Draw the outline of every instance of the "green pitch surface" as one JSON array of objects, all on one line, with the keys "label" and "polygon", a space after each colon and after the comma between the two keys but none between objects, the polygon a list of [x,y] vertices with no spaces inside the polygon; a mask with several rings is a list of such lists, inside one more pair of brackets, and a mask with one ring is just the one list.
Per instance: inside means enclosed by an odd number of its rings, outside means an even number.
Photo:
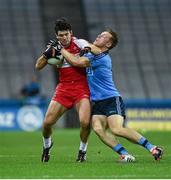
[{"label": "green pitch surface", "polygon": [[92,131],[89,141],[87,156],[87,163],[77,163],[75,162],[79,144],[79,130],[68,130],[54,130],[53,137],[54,145],[51,154],[51,160],[47,163],[41,163],[40,158],[42,147],[42,141],[41,132],[25,133],[27,132],[0,132],[0,178],[49,178],[74,178],[72,179],[81,178],[103,178],[104,179],[111,178],[171,178],[171,132],[149,132],[143,133],[150,141],[163,147],[164,149],[164,154],[163,159],[159,162],[155,162],[155,161],[148,151],[141,147],[120,138],[121,143],[127,148],[127,150],[135,156],[137,161],[134,163],[117,163],[118,155],[100,141],[96,135]]}]

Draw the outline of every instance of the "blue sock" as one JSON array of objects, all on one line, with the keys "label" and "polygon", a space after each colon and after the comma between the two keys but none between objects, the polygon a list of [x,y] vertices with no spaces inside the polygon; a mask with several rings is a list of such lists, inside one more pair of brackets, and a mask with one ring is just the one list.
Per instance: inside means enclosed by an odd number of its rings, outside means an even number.
[{"label": "blue sock", "polygon": [[143,137],[142,136],[138,142],[138,144],[139,144],[144,147],[148,150],[151,151],[151,149],[155,147],[156,146],[152,144],[145,138]]},{"label": "blue sock", "polygon": [[117,144],[117,145],[113,147],[113,150],[119,154],[122,155],[128,154],[128,153],[124,147],[120,144]]}]

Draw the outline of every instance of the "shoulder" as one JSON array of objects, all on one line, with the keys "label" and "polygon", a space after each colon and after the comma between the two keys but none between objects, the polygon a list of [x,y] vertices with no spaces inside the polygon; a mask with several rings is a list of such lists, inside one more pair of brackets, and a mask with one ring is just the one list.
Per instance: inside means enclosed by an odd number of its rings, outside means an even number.
[{"label": "shoulder", "polygon": [[101,53],[97,55],[94,54],[90,52],[84,55],[84,56],[88,58],[90,60],[94,60],[107,59],[111,59],[108,53]]},{"label": "shoulder", "polygon": [[89,42],[84,39],[79,39],[75,37],[73,37],[73,42],[81,49],[82,49],[90,44],[89,43]]},{"label": "shoulder", "polygon": [[97,55],[95,55],[95,59],[109,58],[110,58],[109,53],[108,52],[104,52],[102,53],[101,53]]}]

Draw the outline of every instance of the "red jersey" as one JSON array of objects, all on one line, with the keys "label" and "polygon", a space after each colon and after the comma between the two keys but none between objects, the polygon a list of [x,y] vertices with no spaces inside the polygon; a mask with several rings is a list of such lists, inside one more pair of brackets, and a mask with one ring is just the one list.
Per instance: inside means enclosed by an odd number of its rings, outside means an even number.
[{"label": "red jersey", "polygon": [[[64,61],[62,66],[59,70],[59,81],[60,83],[65,82],[69,82],[76,81],[83,82],[87,81],[86,78],[86,73],[85,68],[79,67],[75,67],[71,65],[65,60]],[[70,47],[64,48],[68,51],[73,54],[79,54],[80,50],[84,48],[86,46],[88,46],[88,42],[87,41],[82,39],[78,39],[74,37],[72,37],[71,42],[69,46]]]},{"label": "red jersey", "polygon": [[[71,66],[65,59],[62,66],[59,70],[59,83],[56,88],[56,90],[52,99],[53,100],[58,102],[65,107],[69,109],[73,107],[76,104],[82,99],[84,98],[88,98],[89,99],[90,94],[86,77],[86,73],[85,68]],[[73,54],[78,54],[82,48],[83,49],[86,46],[88,46],[88,42],[82,39],[77,39],[74,37],[73,36],[70,45],[66,50]]]}]

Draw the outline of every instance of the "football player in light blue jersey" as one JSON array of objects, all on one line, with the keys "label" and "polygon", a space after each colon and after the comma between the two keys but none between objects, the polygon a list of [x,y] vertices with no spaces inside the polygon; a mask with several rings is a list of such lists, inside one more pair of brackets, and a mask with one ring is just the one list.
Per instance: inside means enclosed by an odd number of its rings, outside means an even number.
[{"label": "football player in light blue jersey", "polygon": [[97,101],[113,97],[116,96],[114,97],[121,96],[116,88],[112,78],[112,64],[111,59],[107,51],[96,56],[93,55],[89,53],[85,56],[90,60],[90,67],[87,67],[87,77],[90,90],[91,94],[91,100],[93,101]]},{"label": "football player in light blue jersey", "polygon": [[93,103],[92,110],[92,126],[95,132],[104,143],[110,147],[120,155],[120,160],[124,162],[131,162],[135,161],[135,158],[127,152],[125,148],[105,132],[108,127],[113,135],[120,136],[125,138],[144,147],[153,155],[155,160],[160,160],[163,153],[163,149],[156,146],[152,144],[144,137],[140,134],[134,130],[123,126],[125,117],[125,110],[124,103],[121,96],[116,88],[112,78],[112,67],[111,58],[108,51],[117,45],[118,39],[117,34],[111,30],[107,30],[98,35],[93,44],[101,49],[101,53],[97,55],[90,54],[92,53],[87,53],[88,49],[85,50],[86,54],[81,57],[72,55],[69,52],[62,48],[61,52],[68,62],[75,66],[83,67],[87,67],[87,77],[90,90],[91,94],[91,99]]}]

